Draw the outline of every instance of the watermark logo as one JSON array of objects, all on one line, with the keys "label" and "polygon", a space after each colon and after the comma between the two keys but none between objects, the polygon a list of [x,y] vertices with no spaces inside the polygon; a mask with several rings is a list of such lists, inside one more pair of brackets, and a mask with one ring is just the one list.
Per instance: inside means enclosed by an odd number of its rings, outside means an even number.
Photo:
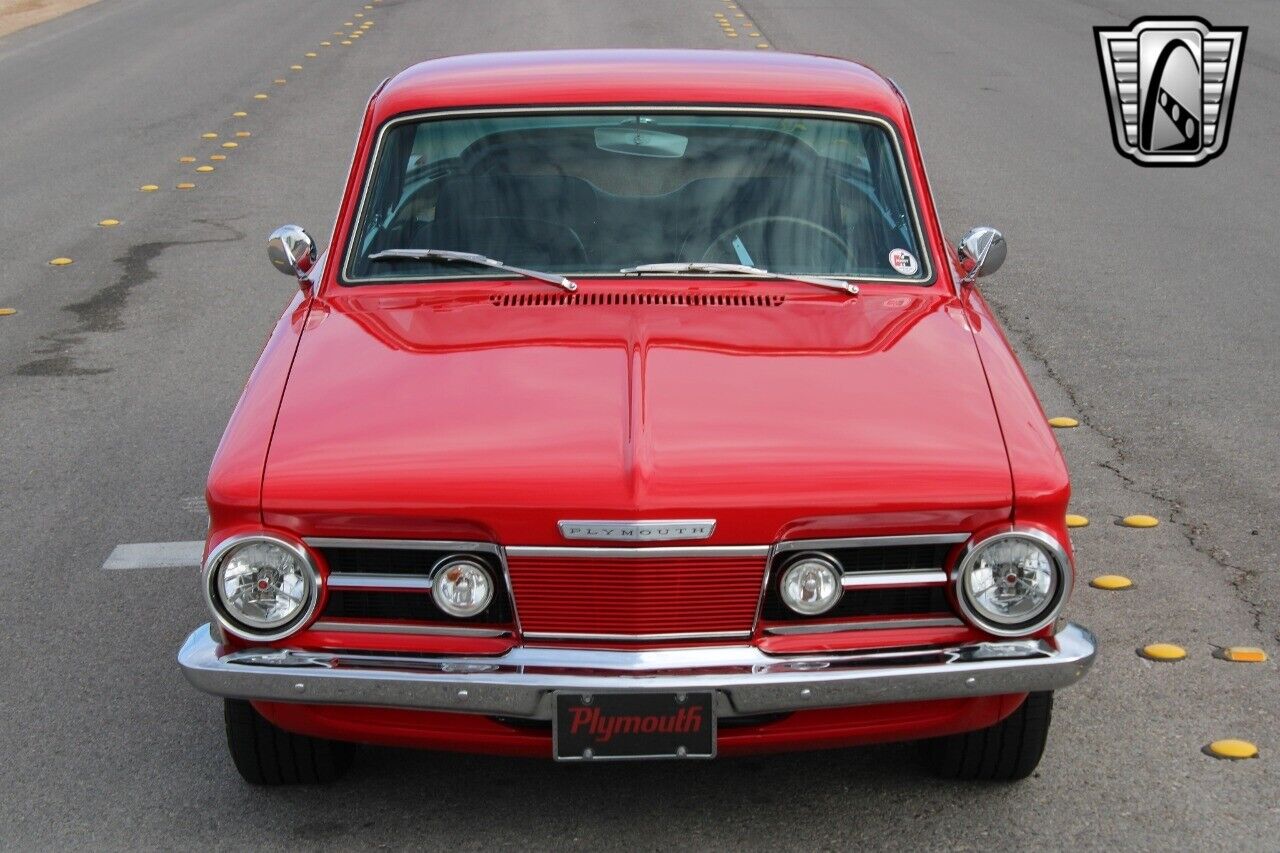
[{"label": "watermark logo", "polygon": [[1221,154],[1226,148],[1229,125],[1239,78],[1247,27],[1217,29],[1198,17],[1142,17],[1126,28],[1095,27],[1097,48],[1116,147],[1120,154],[1144,166],[1197,166]]}]

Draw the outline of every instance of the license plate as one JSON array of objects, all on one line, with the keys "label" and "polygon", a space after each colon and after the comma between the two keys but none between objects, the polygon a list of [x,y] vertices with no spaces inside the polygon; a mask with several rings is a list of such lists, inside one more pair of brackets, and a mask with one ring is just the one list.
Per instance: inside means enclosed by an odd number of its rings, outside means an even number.
[{"label": "license plate", "polygon": [[560,761],[681,758],[711,758],[715,756],[716,734],[713,692],[699,693],[557,693],[553,729],[554,757]]}]

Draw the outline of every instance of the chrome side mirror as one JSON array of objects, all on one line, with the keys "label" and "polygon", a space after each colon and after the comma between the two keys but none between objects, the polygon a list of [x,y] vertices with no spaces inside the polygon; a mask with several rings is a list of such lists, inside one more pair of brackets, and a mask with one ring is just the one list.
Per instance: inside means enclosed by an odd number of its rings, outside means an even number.
[{"label": "chrome side mirror", "polygon": [[991,227],[975,227],[958,244],[957,249],[963,274],[962,283],[971,283],[977,278],[996,272],[1004,263],[1007,252],[1007,244],[1001,232]]},{"label": "chrome side mirror", "polygon": [[296,225],[285,225],[276,229],[270,236],[268,242],[268,256],[274,267],[283,273],[294,275],[299,280],[305,279],[317,260],[317,249],[314,241],[304,229]]}]

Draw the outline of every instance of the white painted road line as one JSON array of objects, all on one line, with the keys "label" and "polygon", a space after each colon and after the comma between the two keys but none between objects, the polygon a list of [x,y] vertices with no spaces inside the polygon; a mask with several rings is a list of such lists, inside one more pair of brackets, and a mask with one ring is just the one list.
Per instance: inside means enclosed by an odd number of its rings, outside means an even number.
[{"label": "white painted road line", "polygon": [[199,568],[202,560],[204,541],[178,541],[176,542],[161,542],[122,544],[116,546],[102,566],[103,570],[179,568]]}]

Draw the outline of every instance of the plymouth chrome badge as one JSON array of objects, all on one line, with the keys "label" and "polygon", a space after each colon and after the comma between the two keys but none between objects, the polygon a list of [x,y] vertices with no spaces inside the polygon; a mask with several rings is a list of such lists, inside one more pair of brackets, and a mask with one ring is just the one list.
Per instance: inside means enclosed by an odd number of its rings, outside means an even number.
[{"label": "plymouth chrome badge", "polygon": [[559,531],[565,539],[586,540],[652,542],[708,539],[714,533],[716,522],[713,518],[692,520],[655,520],[633,521],[581,520],[563,520],[558,522]]},{"label": "plymouth chrome badge", "polygon": [[1225,151],[1247,28],[1215,28],[1199,17],[1146,17],[1137,19],[1127,28],[1096,27],[1097,48],[1116,147],[1120,154],[1144,166],[1198,166]]}]

